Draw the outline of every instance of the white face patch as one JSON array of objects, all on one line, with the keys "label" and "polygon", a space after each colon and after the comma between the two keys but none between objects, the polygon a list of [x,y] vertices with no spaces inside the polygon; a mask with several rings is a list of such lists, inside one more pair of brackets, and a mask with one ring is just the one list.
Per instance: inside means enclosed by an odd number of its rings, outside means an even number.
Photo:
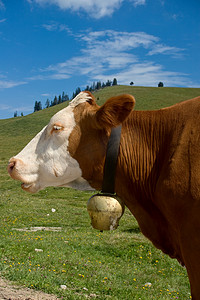
[{"label": "white face patch", "polygon": [[51,119],[48,125],[41,130],[20,153],[16,155],[13,159],[18,160],[15,167],[17,170],[17,179],[22,181],[24,189],[31,192],[36,192],[48,186],[68,186],[80,189],[92,189],[87,182],[87,181],[82,178],[82,172],[78,163],[75,159],[71,157],[68,149],[69,141],[69,137],[76,125],[73,111],[78,104],[86,102],[90,98],[89,94],[82,92],[65,108],[54,115]]}]

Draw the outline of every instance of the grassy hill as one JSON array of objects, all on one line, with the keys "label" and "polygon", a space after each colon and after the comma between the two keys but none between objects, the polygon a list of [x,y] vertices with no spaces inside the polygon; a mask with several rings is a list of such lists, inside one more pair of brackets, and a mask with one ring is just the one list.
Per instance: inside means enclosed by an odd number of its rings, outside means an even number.
[{"label": "grassy hill", "polygon": [[177,88],[165,87],[161,88],[149,87],[142,87],[120,86],[115,86],[103,89],[98,92],[94,93],[95,97],[100,99],[97,101],[101,106],[108,98],[119,94],[126,93],[130,94],[134,96],[136,100],[136,105],[135,110],[153,110],[170,106],[176,103],[189,99],[200,96],[200,88]]},{"label": "grassy hill", "polygon": [[[108,87],[93,93],[96,98],[99,105],[101,105],[110,97],[121,94],[126,93],[133,95],[136,100],[136,110],[152,110],[170,106],[178,102],[196,97],[200,95],[200,88],[170,88],[166,87],[162,88],[148,87],[135,87],[119,85],[112,87]],[[63,103],[23,117],[20,117],[0,120],[0,157],[5,156],[5,148],[8,156],[9,157],[13,155],[18,151],[38,132],[48,123],[52,115],[66,106],[67,102]]]},{"label": "grassy hill", "polygon": [[[116,231],[100,233],[91,228],[86,208],[87,201],[92,194],[88,192],[79,192],[65,188],[48,188],[36,194],[28,194],[21,190],[19,182],[11,180],[6,171],[8,159],[20,151],[41,128],[48,123],[51,116],[67,105],[64,103],[23,117],[0,120],[0,249],[0,271],[2,275],[9,279],[33,288],[56,294],[64,299],[72,299],[72,300],[89,298],[108,299],[143,299],[147,300],[154,299],[164,300],[169,299],[180,299],[185,300],[190,298],[190,290],[186,272],[176,261],[169,258],[158,250],[141,234],[136,221],[127,209]],[[115,86],[98,91],[94,94],[99,105],[103,104],[105,100],[112,96],[124,93],[129,93],[135,96],[137,110],[155,109],[172,105],[177,102],[192,98],[200,95],[200,89],[131,87],[127,86]],[[60,231],[31,231],[29,227],[39,227],[47,228],[61,227]],[[62,290],[60,285],[66,285],[66,289]],[[37,253],[35,249],[43,249]],[[53,207],[56,212],[51,212]]]},{"label": "grassy hill", "polygon": [[[169,106],[181,101],[193,98],[200,95],[200,88],[170,88],[166,87],[162,88],[148,87],[135,87],[119,85],[117,86],[109,87],[105,88],[93,93],[96,98],[99,105],[101,105],[110,97],[121,94],[126,93],[130,94],[134,96],[136,100],[136,110],[153,110]],[[38,112],[33,113],[27,116],[0,120],[0,135],[7,135],[11,136],[20,135],[35,135],[41,128],[47,124],[52,115],[66,106],[67,102],[60,104]]]}]

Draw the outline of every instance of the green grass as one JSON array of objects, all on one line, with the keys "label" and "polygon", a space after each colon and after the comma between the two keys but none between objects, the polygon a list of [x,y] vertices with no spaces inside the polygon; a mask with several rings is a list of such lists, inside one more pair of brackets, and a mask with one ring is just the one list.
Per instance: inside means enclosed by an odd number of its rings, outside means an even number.
[{"label": "green grass", "polygon": [[147,87],[142,87],[120,86],[115,87],[111,87],[103,89],[96,93],[95,94],[96,97],[99,97],[98,103],[101,105],[108,98],[118,94],[128,93],[134,96],[136,100],[136,104],[135,109],[138,110],[153,110],[170,106],[178,102],[200,96],[200,88],[175,88],[165,87],[161,88]]},{"label": "green grass", "polygon": [[[169,258],[158,250],[141,234],[136,221],[127,208],[120,222],[120,226],[116,231],[100,233],[91,227],[86,205],[91,193],[76,191],[65,188],[48,188],[36,194],[25,193],[20,187],[20,183],[10,179],[6,171],[7,160],[19,151],[48,121],[55,112],[64,107],[66,103],[24,117],[20,117],[6,120],[0,120],[0,232],[1,236],[0,243],[0,267],[1,275],[11,280],[27,286],[33,288],[56,294],[63,299],[83,299],[87,297],[92,298],[96,295],[100,299],[190,299],[190,290],[186,271],[176,261]],[[156,88],[149,88],[118,86],[99,91],[96,95],[101,105],[107,98],[116,94],[129,93],[134,94],[137,102],[137,109],[151,109],[171,105],[176,102],[200,95],[200,89]],[[62,227],[61,231],[21,231],[15,230],[39,226],[48,227]],[[151,282],[151,287],[145,286],[147,282]],[[60,285],[66,285],[66,289],[62,290]],[[36,252],[35,249],[42,249],[42,252]],[[56,211],[52,213],[53,207]]]},{"label": "green grass", "polygon": [[[142,235],[135,220],[128,210],[121,220],[119,228],[113,232],[105,232],[101,233],[91,228],[89,219],[86,209],[86,202],[92,193],[79,192],[62,188],[49,188],[34,195],[24,193],[20,188],[18,183],[5,178],[2,182],[4,187],[1,191],[1,200],[0,204],[1,210],[0,228],[1,234],[0,248],[1,254],[0,270],[2,275],[9,279],[25,285],[29,287],[38,289],[61,296],[65,299],[83,299],[83,295],[95,294],[101,299],[140,299],[189,299],[190,295],[186,272],[176,261],[169,258],[153,247]],[[32,232],[28,231],[17,231],[16,229],[35,227],[35,226],[56,227],[63,227],[60,232],[43,231]],[[66,291],[59,288],[63,284],[67,286]],[[147,282],[151,283],[152,287],[144,287]],[[44,252],[36,252],[35,249],[42,249]],[[52,212],[53,207],[56,211]]]}]

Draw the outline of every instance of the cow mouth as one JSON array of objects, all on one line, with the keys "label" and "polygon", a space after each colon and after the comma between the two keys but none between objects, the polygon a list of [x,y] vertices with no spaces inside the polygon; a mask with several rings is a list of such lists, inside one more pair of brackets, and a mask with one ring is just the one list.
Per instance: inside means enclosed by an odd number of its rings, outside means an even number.
[{"label": "cow mouth", "polygon": [[26,189],[27,189],[32,186],[32,183],[26,184],[28,183],[22,183],[22,187]]},{"label": "cow mouth", "polygon": [[35,183],[33,182],[31,183],[22,183],[21,186],[22,189],[28,192],[34,193],[35,191]]}]

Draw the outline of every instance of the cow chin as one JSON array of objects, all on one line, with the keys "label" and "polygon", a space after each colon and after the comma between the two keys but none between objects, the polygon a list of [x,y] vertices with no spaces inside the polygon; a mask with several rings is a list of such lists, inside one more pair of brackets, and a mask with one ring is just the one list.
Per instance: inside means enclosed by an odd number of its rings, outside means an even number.
[{"label": "cow chin", "polygon": [[23,183],[21,184],[21,188],[25,191],[30,193],[34,193],[38,192],[41,188],[40,189],[39,185],[35,182],[31,183]]}]

